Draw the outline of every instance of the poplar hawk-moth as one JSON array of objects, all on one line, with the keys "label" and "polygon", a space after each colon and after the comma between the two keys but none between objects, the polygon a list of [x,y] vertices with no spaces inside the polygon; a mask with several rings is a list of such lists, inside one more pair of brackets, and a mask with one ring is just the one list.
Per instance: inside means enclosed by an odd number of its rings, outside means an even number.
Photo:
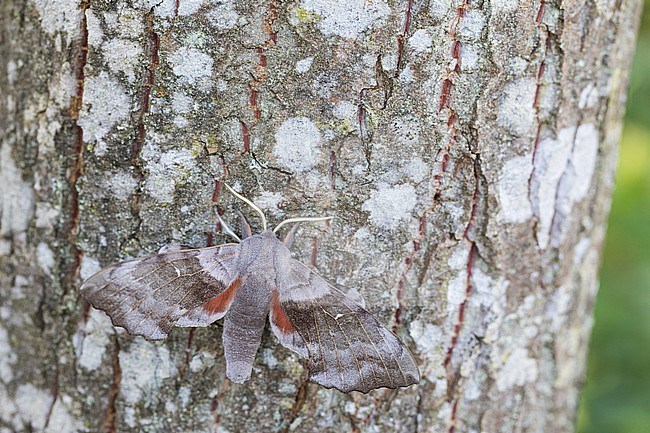
[{"label": "poplar hawk-moth", "polygon": [[[266,229],[266,221],[261,210],[229,188],[231,192],[254,207],[262,216],[265,231],[253,236],[247,223],[243,225],[244,238],[238,243],[203,248],[173,250],[146,257],[114,264],[93,275],[82,284],[80,292],[94,307],[107,313],[114,325],[125,328],[129,334],[142,336],[151,340],[165,339],[173,327],[204,327],[223,317],[223,342],[227,378],[239,384],[250,379],[255,355],[260,345],[267,315],[273,332],[281,344],[307,359],[309,378],[320,385],[345,392],[356,391],[366,392],[380,387],[395,388],[408,386],[418,382],[420,377],[414,358],[406,346],[390,331],[364,309],[361,295],[356,291],[331,284],[307,266],[292,258],[288,246],[295,230],[282,242],[274,235],[283,222],[272,231]],[[305,218],[284,221],[293,222],[311,219]]]}]

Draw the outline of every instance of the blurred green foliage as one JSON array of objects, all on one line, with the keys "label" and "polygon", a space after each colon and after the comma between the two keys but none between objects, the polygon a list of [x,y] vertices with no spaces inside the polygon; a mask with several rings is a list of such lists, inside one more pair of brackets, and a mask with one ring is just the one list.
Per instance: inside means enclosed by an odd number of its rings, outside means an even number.
[{"label": "blurred green foliage", "polygon": [[631,79],[626,119],[621,144],[618,171],[601,272],[601,284],[595,310],[595,323],[591,341],[586,385],[583,391],[578,420],[578,433],[650,433],[650,0],[646,0]]}]

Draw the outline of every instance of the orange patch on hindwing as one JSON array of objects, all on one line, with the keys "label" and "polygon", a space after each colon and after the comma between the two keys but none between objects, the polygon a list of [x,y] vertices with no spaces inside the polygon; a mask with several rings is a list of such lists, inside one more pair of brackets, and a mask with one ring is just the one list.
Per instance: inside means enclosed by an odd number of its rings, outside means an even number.
[{"label": "orange patch on hindwing", "polygon": [[271,297],[271,319],[273,323],[279,330],[283,335],[289,334],[295,332],[295,329],[291,322],[289,318],[286,314],[279,301],[279,295],[277,290],[273,290]]},{"label": "orange patch on hindwing", "polygon": [[217,296],[212,298],[205,302],[202,306],[209,314],[217,314],[225,312],[229,307],[242,283],[241,278],[238,277],[230,284],[226,290]]}]

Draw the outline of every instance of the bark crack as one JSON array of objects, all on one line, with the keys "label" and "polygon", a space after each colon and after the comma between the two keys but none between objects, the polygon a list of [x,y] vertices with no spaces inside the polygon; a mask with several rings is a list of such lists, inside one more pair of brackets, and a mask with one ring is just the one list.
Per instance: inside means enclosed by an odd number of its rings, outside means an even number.
[{"label": "bark crack", "polygon": [[443,366],[447,374],[447,397],[449,401],[453,403],[450,420],[450,426],[449,433],[453,433],[457,420],[457,411],[459,399],[455,394],[460,375],[459,369],[454,367],[451,362],[455,351],[458,345],[462,328],[464,324],[465,311],[471,295],[473,288],[472,276],[476,258],[478,254],[478,248],[475,238],[474,231],[476,227],[475,220],[477,216],[480,202],[480,160],[477,156],[474,162],[473,169],[475,180],[474,193],[473,193],[470,217],[464,231],[463,236],[464,240],[469,243],[469,249],[466,267],[465,291],[463,300],[459,305],[456,321],[453,328],[451,341],[443,362]]},{"label": "bark crack", "polygon": [[79,191],[77,187],[78,180],[83,176],[84,169],[83,160],[83,130],[77,121],[82,107],[85,82],[85,67],[87,62],[88,44],[88,33],[86,12],[90,3],[86,1],[80,4],[82,9],[78,50],[74,64],[74,74],[76,81],[76,88],[75,95],[69,110],[70,116],[74,121],[73,128],[74,141],[73,146],[73,164],[69,171],[68,182],[70,188],[69,199],[65,206],[68,210],[68,217],[67,226],[63,229],[68,241],[70,252],[70,256],[64,276],[61,282],[64,295],[74,288],[78,279],[83,253],[76,244],[79,225]]},{"label": "bark crack", "polygon": [[122,374],[119,357],[120,347],[117,336],[115,336],[115,349],[112,362],[113,374],[113,381],[108,393],[108,402],[101,425],[101,430],[106,433],[117,433],[116,423],[117,413],[116,403],[120,390]]},{"label": "bark crack", "polygon": [[308,389],[309,385],[309,378],[308,369],[305,368],[302,376],[301,376],[297,391],[295,400],[289,412],[287,423],[284,433],[287,433],[291,430],[291,426],[304,406],[307,400]]},{"label": "bark crack", "polygon": [[140,156],[146,135],[146,119],[147,115],[150,111],[150,103],[151,93],[155,83],[155,71],[159,64],[159,47],[160,41],[159,36],[154,29],[154,14],[153,8],[145,16],[145,26],[146,48],[148,64],[144,74],[144,81],[140,98],[140,108],[136,114],[135,122],[137,128],[136,137],[131,146],[130,153],[130,163],[137,181],[137,185],[132,200],[131,207],[131,211],[136,223],[130,238],[137,239],[142,222],[142,217],[140,213],[142,205],[143,188],[145,179],[144,168],[140,160]]},{"label": "bark crack", "polygon": [[[425,210],[419,220],[419,226],[417,238],[413,240],[413,249],[405,257],[403,270],[397,284],[396,293],[397,308],[394,316],[395,322],[393,332],[401,322],[403,314],[403,307],[402,302],[408,274],[412,267],[415,255],[419,252],[422,240],[426,234],[426,222],[429,215],[435,210],[440,201],[442,177],[447,172],[451,146],[456,143],[457,131],[456,125],[457,117],[455,112],[451,106],[452,77],[460,72],[460,42],[456,35],[459,24],[469,4],[468,0],[464,0],[456,9],[456,16],[448,32],[452,40],[451,59],[451,69],[443,81],[439,110],[447,109],[449,113],[447,121],[448,137],[443,148],[438,151],[436,158],[440,158],[440,171],[434,176],[433,193],[433,202],[430,207]],[[408,30],[410,19],[411,1],[407,9],[407,18],[405,21],[404,36]],[[424,280],[424,274],[420,273],[420,280]],[[361,104],[358,112],[361,116]]]},{"label": "bark crack", "polygon": [[542,108],[540,102],[540,97],[542,92],[547,85],[544,81],[544,75],[547,70],[550,58],[555,47],[559,47],[558,36],[554,35],[544,21],[545,14],[547,9],[547,0],[540,0],[539,6],[535,18],[535,22],[544,41],[538,45],[544,47],[541,55],[542,59],[536,73],[536,84],[533,102],[533,107],[537,124],[533,147],[532,160],[532,169],[528,181],[528,198],[535,217],[533,228],[535,241],[539,245],[538,231],[540,210],[539,207],[539,199],[535,194],[534,187],[539,147],[543,126],[551,121],[542,117]]}]

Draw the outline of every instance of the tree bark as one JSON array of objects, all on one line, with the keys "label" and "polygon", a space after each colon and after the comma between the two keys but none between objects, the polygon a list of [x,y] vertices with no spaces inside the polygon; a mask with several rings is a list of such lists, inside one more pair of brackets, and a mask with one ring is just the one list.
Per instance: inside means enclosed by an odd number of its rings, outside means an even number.
[{"label": "tree bark", "polygon": [[[304,432],[573,432],[598,281],[597,272],[610,199],[629,70],[641,1],[448,1],[326,0],[278,1],[134,0],[129,2],[24,0],[2,3],[2,38],[0,184],[0,432],[236,432],[259,431]],[[82,280],[111,262],[153,253],[170,242],[201,246],[225,242],[211,211],[214,202],[234,224],[240,204],[219,187],[224,179],[262,207],[275,224],[286,217],[334,215],[333,224],[304,225],[293,248],[297,257],[337,283],[360,289],[369,310],[410,345],[421,367],[422,381],[411,388],[345,395],[307,382],[302,362],[266,332],[251,381],[238,386],[225,379],[220,324],[197,330],[175,329],[168,342],[154,343],[116,331],[105,316],[86,305],[76,291]]]}]

